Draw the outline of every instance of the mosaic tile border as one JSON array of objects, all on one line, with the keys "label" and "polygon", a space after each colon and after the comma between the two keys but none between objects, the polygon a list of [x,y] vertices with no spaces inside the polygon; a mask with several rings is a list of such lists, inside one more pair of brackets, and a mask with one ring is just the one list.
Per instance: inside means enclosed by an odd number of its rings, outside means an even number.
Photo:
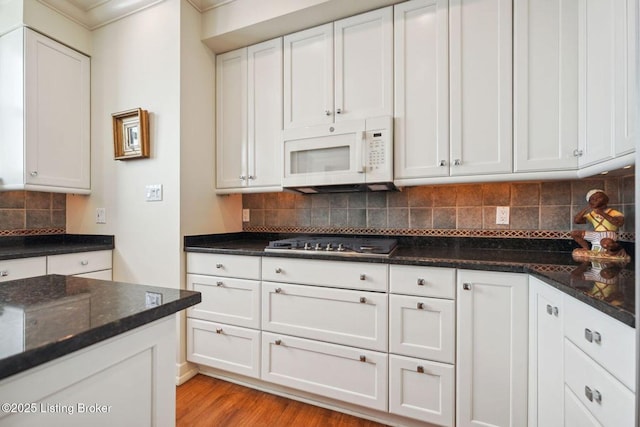
[{"label": "mosaic tile border", "polygon": [[0,237],[5,236],[24,236],[41,235],[45,235],[66,234],[66,228],[52,228],[50,229],[28,229],[6,230],[0,230]]},{"label": "mosaic tile border", "polygon": [[[571,239],[570,232],[566,231],[536,230],[498,230],[464,229],[388,229],[354,228],[308,227],[286,226],[257,226],[243,225],[243,231],[252,232],[275,233],[306,233],[310,234],[323,233],[374,235],[424,236],[425,237],[473,237],[496,238],[549,239]],[[624,232],[620,234],[620,241],[635,242],[635,233],[628,232]]]}]

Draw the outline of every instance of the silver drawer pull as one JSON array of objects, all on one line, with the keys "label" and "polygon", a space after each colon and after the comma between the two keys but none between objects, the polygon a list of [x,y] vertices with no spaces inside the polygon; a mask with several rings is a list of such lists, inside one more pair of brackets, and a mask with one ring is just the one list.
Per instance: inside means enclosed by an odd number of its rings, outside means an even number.
[{"label": "silver drawer pull", "polygon": [[463,285],[463,289],[466,290],[471,290],[471,284],[469,283],[464,283]]},{"label": "silver drawer pull", "polygon": [[34,171],[30,172],[30,175],[34,177],[38,176],[38,171]]},{"label": "silver drawer pull", "polygon": [[275,293],[281,293],[282,291],[282,289],[278,287],[278,288],[275,289]]},{"label": "silver drawer pull", "polygon": [[216,286],[221,287],[223,286],[223,282],[221,281],[217,281],[216,284]]},{"label": "silver drawer pull", "polygon": [[222,267],[224,266],[220,263],[218,263],[214,266],[218,269],[224,268]]},{"label": "silver drawer pull", "polygon": [[593,339],[594,343],[599,344],[601,344],[602,340],[601,334],[599,332],[595,331],[593,333]]},{"label": "silver drawer pull", "polygon": [[221,334],[223,333],[223,329],[221,328],[217,328],[216,331],[217,334]]},{"label": "silver drawer pull", "polygon": [[0,277],[7,277],[9,275],[9,271],[7,270],[3,270],[1,271],[0,272]]},{"label": "silver drawer pull", "polygon": [[593,392],[593,400],[597,403],[601,404],[602,400],[602,396],[600,392],[596,389],[594,389]]},{"label": "silver drawer pull", "polygon": [[87,266],[89,263],[89,261],[87,260],[81,260],[80,263],[82,266]]},{"label": "silver drawer pull", "polygon": [[546,310],[549,315],[551,315],[553,313],[553,309],[551,305],[547,304],[546,306]]},{"label": "silver drawer pull", "polygon": [[417,309],[424,309],[424,303],[420,302],[418,302],[417,305]]},{"label": "silver drawer pull", "polygon": [[585,387],[585,395],[588,400],[592,402],[593,400],[593,392],[590,387],[586,386]]},{"label": "silver drawer pull", "polygon": [[554,305],[553,310],[553,315],[557,317],[559,315],[559,311],[558,307],[555,307]]},{"label": "silver drawer pull", "polygon": [[418,278],[417,281],[417,285],[420,286],[424,286],[425,284],[425,279],[421,278]]},{"label": "silver drawer pull", "polygon": [[593,334],[591,330],[587,328],[585,328],[584,335],[585,339],[589,342],[593,342]]},{"label": "silver drawer pull", "polygon": [[359,279],[363,281],[366,280],[366,275],[364,274],[360,274],[360,275]]},{"label": "silver drawer pull", "polygon": [[364,297],[360,297],[360,300],[359,298],[360,303],[366,303],[367,301],[368,300]]},{"label": "silver drawer pull", "polygon": [[275,273],[278,274],[282,273],[282,269],[278,267],[278,268],[275,269]]},{"label": "silver drawer pull", "polygon": [[424,367],[422,366],[417,366],[416,371],[419,373],[424,373]]},{"label": "silver drawer pull", "polygon": [[360,355],[359,360],[362,362],[366,362],[367,360],[366,356],[364,355]]},{"label": "silver drawer pull", "polygon": [[278,340],[275,340],[275,345],[279,345],[278,346],[282,344],[282,341],[280,339],[276,339]]}]

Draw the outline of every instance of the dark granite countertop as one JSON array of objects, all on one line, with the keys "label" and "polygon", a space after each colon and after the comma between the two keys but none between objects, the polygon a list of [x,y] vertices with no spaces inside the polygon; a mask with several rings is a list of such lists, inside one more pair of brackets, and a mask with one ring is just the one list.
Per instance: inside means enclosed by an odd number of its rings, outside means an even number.
[{"label": "dark granite countertop", "polygon": [[[200,302],[202,297],[199,292],[59,275],[48,275],[0,283],[0,379],[13,375],[170,315]],[[147,299],[147,295],[154,297],[155,305]]]},{"label": "dark granite countertop", "polygon": [[0,237],[0,260],[34,257],[79,252],[83,252],[114,249],[114,236],[106,235],[85,235],[62,234],[58,235],[13,236],[7,237]]},{"label": "dark granite countertop", "polygon": [[[186,236],[184,247],[187,252],[215,253],[257,256],[322,259],[444,267],[466,269],[529,273],[565,293],[630,326],[635,327],[635,273],[632,262],[625,265],[601,265],[575,261],[570,253],[576,246],[573,241],[561,241],[538,239],[505,239],[385,236],[397,238],[399,246],[390,258],[368,257],[338,257],[313,253],[300,254],[264,252],[269,240],[276,240],[292,236],[263,233],[251,233],[243,232],[214,235]],[[631,244],[627,251],[633,256]]]}]

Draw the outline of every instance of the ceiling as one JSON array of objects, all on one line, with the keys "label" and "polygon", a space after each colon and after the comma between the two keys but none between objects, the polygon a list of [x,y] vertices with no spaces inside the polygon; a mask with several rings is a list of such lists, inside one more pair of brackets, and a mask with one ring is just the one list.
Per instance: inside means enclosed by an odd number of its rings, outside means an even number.
[{"label": "ceiling", "polygon": [[[92,30],[159,3],[165,0],[37,0],[75,22],[90,30]],[[203,12],[236,0],[188,0],[198,11]]]}]

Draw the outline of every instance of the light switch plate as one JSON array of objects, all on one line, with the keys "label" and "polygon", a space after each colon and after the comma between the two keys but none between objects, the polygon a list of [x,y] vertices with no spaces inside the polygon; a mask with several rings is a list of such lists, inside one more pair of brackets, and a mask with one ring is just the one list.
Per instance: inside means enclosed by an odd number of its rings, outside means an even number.
[{"label": "light switch plate", "polygon": [[106,224],[106,209],[104,208],[96,208],[96,223],[99,224]]},{"label": "light switch plate", "polygon": [[163,189],[161,184],[156,184],[154,185],[146,185],[145,188],[145,200],[148,201],[162,201],[163,197]]}]

